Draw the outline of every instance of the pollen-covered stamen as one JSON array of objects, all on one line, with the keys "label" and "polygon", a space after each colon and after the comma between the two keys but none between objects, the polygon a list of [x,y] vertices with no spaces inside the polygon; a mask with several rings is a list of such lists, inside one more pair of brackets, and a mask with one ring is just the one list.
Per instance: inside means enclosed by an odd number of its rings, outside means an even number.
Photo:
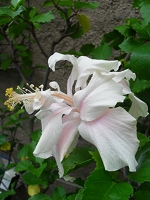
[{"label": "pollen-covered stamen", "polygon": [[71,106],[74,106],[73,99],[64,93],[60,92],[54,92],[50,95],[63,99],[64,99],[65,102]]},{"label": "pollen-covered stamen", "polygon": [[[21,93],[23,94],[19,94],[14,91],[13,88],[7,88],[6,91],[5,96],[8,96],[9,98],[8,100],[4,102],[4,106],[5,104],[9,109],[11,112],[17,104],[21,104],[22,102],[31,103],[35,97],[36,95],[37,97],[37,92],[38,92],[44,88],[41,85],[39,88],[35,88],[34,85],[31,84],[29,87],[30,87],[32,91],[28,90],[30,89],[24,88],[20,88],[20,86],[17,86],[17,90]],[[40,98],[39,94],[38,97],[39,98]]]}]

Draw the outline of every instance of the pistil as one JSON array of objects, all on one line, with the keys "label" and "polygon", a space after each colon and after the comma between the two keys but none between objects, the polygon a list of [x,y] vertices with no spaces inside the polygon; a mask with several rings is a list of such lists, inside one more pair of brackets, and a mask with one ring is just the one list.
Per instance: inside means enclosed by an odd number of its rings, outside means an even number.
[{"label": "pistil", "polygon": [[63,101],[67,101],[65,102],[69,104],[69,105],[73,107],[74,106],[73,99],[64,93],[60,92],[54,92],[50,95],[60,98],[65,100]]}]

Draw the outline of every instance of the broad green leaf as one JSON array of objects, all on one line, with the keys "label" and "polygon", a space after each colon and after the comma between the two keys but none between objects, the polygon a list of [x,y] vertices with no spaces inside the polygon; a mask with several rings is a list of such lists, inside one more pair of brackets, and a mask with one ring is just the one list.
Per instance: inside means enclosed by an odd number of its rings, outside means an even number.
[{"label": "broad green leaf", "polygon": [[132,31],[130,26],[128,25],[122,25],[114,27],[114,29],[120,32],[123,36],[127,37],[131,35],[133,35],[133,31]]},{"label": "broad green leaf", "polygon": [[142,0],[133,0],[133,5],[131,6],[135,7],[139,7],[140,4]]},{"label": "broad green leaf", "polygon": [[140,185],[138,188],[138,190],[142,191],[146,191],[150,192],[150,182],[145,182],[141,184]]},{"label": "broad green leaf", "polygon": [[131,36],[129,37],[120,44],[119,46],[121,49],[123,51],[128,53],[129,52],[130,53],[131,52],[136,48],[142,45],[142,40],[139,39],[135,39]]},{"label": "broad green leaf", "polygon": [[90,155],[88,151],[89,151],[93,150],[89,147],[84,147],[82,148],[76,148],[70,153],[68,157],[64,159],[62,163],[64,168],[65,174],[67,174],[72,171],[76,169],[89,164],[93,162],[92,156]]},{"label": "broad green leaf", "polygon": [[81,38],[84,34],[83,28],[78,25],[78,23],[73,25],[72,25],[69,30],[68,33],[72,35],[69,36],[74,39]]},{"label": "broad green leaf", "polygon": [[36,142],[33,142],[29,144],[24,146],[19,152],[18,154],[18,158],[22,159],[20,158],[25,157],[27,157],[32,160],[35,161],[36,158],[35,157],[33,154],[34,148],[35,150]]},{"label": "broad green leaf", "polygon": [[8,29],[8,32],[11,38],[14,39],[18,38],[22,33],[23,33],[24,29],[25,31],[28,25],[26,22],[20,22],[19,24],[15,24],[11,25]]},{"label": "broad green leaf", "polygon": [[146,43],[135,49],[134,50],[131,54],[130,65],[132,71],[135,72],[138,78],[141,79],[149,80],[150,76],[150,55],[149,57],[150,53],[150,42]]},{"label": "broad green leaf", "polygon": [[17,172],[23,171],[27,170],[26,171],[30,168],[28,167],[34,167],[32,163],[30,162],[32,161],[27,160],[23,160],[19,162],[18,162],[15,168],[16,173]]},{"label": "broad green leaf", "polygon": [[133,93],[138,93],[143,91],[149,88],[150,88],[150,81],[148,80],[141,80],[137,79],[134,81],[131,80],[130,85],[131,89]]},{"label": "broad green leaf", "polygon": [[18,5],[23,3],[23,0],[11,0],[11,4],[16,8]]},{"label": "broad green leaf", "polygon": [[107,33],[102,36],[102,40],[101,45],[107,43],[109,43],[109,46],[114,48],[115,49],[119,49],[118,46],[120,44],[124,41],[124,36],[120,33],[118,32],[120,31],[114,30],[111,32]]},{"label": "broad green leaf", "polygon": [[45,194],[38,194],[34,195],[34,196],[29,198],[28,200],[52,200],[49,195]]},{"label": "broad green leaf", "polygon": [[141,199],[146,200],[150,200],[150,193],[147,191],[138,191],[134,193],[133,198],[135,200],[143,200]]},{"label": "broad green leaf", "polygon": [[59,6],[72,7],[73,3],[72,0],[60,0],[58,4]]},{"label": "broad green leaf", "polygon": [[141,22],[135,22],[132,26],[132,27],[137,33],[140,37],[146,39],[150,39],[150,33],[149,28],[150,30],[150,24],[149,24],[146,26],[144,28]]},{"label": "broad green leaf", "polygon": [[9,196],[16,194],[16,192],[12,189],[13,190],[3,191],[0,195],[0,200],[4,200]]},{"label": "broad green leaf", "polygon": [[148,137],[147,137],[143,134],[138,132],[137,135],[138,138],[140,142],[140,146],[138,147],[141,147],[146,144],[146,143],[150,141]]},{"label": "broad green leaf", "polygon": [[12,21],[10,17],[8,16],[0,16],[0,25],[4,25],[10,23]]},{"label": "broad green leaf", "polygon": [[65,199],[66,195],[66,193],[63,187],[61,186],[57,186],[59,187],[55,188],[54,192],[53,190],[52,199],[55,200],[60,200],[61,198],[61,200]]},{"label": "broad green leaf", "polygon": [[80,25],[83,29],[84,33],[88,32],[90,29],[90,21],[88,17],[84,14],[78,14],[77,18],[78,16],[78,20]]},{"label": "broad green leaf", "polygon": [[84,8],[95,9],[99,6],[99,3],[85,2],[78,1],[74,1],[74,7],[78,9]]},{"label": "broad green leaf", "polygon": [[141,14],[143,19],[144,19],[144,22],[142,23],[144,27],[145,26],[148,25],[150,22],[150,2],[148,3],[149,2],[145,2],[143,1],[140,5],[141,8],[140,9]]},{"label": "broad green leaf", "polygon": [[40,184],[38,185],[43,185],[43,181],[44,182],[41,178],[39,178],[35,175],[31,174],[33,173],[27,172],[26,173],[22,175],[23,180],[26,184],[31,185],[35,185]]},{"label": "broad green leaf", "polygon": [[45,13],[37,15],[31,18],[30,21],[34,23],[34,22],[43,23],[49,22],[54,19],[54,14],[53,16],[52,11],[47,12],[49,13]]},{"label": "broad green leaf", "polygon": [[92,58],[95,59],[108,59],[112,54],[112,50],[110,46],[106,43],[102,45],[101,45],[94,49],[93,48],[92,54]]},{"label": "broad green leaf", "polygon": [[37,12],[37,8],[32,8],[29,14],[29,17],[32,18],[34,17]]},{"label": "broad green leaf", "polygon": [[136,182],[143,183],[145,181],[146,181],[150,182],[150,166],[149,168],[150,164],[150,142],[148,142],[138,150],[136,157],[138,164],[136,171],[137,172],[131,173],[129,173],[128,178]]},{"label": "broad green leaf", "polygon": [[75,198],[75,200],[82,200],[82,196],[83,196],[84,189],[80,189]]},{"label": "broad green leaf", "polygon": [[1,64],[1,68],[4,70],[6,70],[9,66],[10,68],[11,60],[12,59],[6,59],[8,60],[4,60]]},{"label": "broad green leaf", "polygon": [[76,194],[74,194],[69,196],[64,200],[75,200],[76,196]]},{"label": "broad green leaf", "polygon": [[31,137],[33,141],[37,141],[38,142],[41,136],[41,130],[37,130],[33,132],[32,132],[30,136]]},{"label": "broad green leaf", "polygon": [[46,167],[48,165],[46,163],[42,165],[38,168],[33,167],[35,166],[29,166],[28,170],[33,174],[35,175],[39,178]]},{"label": "broad green leaf", "polygon": [[0,134],[0,145],[4,144],[7,140],[6,141],[6,136],[4,134]]},{"label": "broad green leaf", "polygon": [[95,46],[92,44],[87,44],[83,45],[80,49],[80,52],[85,56],[87,56],[91,53]]},{"label": "broad green leaf", "polygon": [[91,154],[96,163],[96,169],[99,168],[103,168],[101,167],[105,168],[104,167],[102,160],[98,151],[92,152],[93,151],[88,152]]},{"label": "broad green leaf", "polygon": [[133,193],[133,189],[131,185],[125,182],[122,182],[116,183],[112,181],[111,177],[108,172],[103,169],[105,168],[99,168],[92,172],[90,176],[88,178],[85,184],[82,200],[92,200],[90,199],[99,200],[128,200],[131,194],[132,195]]}]

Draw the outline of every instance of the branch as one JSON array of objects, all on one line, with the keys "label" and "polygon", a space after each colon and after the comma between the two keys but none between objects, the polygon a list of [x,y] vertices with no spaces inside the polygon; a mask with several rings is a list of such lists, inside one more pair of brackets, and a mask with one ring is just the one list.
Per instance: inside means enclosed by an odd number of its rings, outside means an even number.
[{"label": "branch", "polygon": [[49,56],[47,55],[40,43],[38,39],[37,38],[36,33],[35,33],[33,24],[31,24],[31,31],[32,35],[36,42],[41,52],[45,57],[47,60]]}]

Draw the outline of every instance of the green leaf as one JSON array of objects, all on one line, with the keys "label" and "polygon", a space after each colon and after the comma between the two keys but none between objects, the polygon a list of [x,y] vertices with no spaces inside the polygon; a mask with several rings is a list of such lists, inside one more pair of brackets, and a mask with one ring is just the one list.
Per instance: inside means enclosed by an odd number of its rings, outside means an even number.
[{"label": "green leaf", "polygon": [[76,148],[70,153],[68,157],[64,159],[62,163],[64,168],[65,174],[67,174],[75,169],[79,168],[80,167],[84,166],[91,163],[92,162],[93,162],[92,156],[90,155],[88,151],[93,150],[89,147],[84,147],[82,148]]},{"label": "green leaf", "polygon": [[12,189],[13,190],[4,191],[0,194],[0,198],[1,200],[5,200],[6,198],[6,197],[16,194],[16,192]]},{"label": "green leaf", "polygon": [[76,196],[75,199],[76,200],[82,200],[82,196],[83,196],[84,189],[83,189],[79,190],[79,191]]},{"label": "green leaf", "polygon": [[37,8],[32,8],[29,14],[29,17],[32,18],[34,17],[37,12]]},{"label": "green leaf", "polygon": [[45,194],[37,194],[33,196],[28,199],[29,200],[52,200],[49,195]]},{"label": "green leaf", "polygon": [[19,4],[23,3],[23,0],[11,0],[11,4],[16,8]]},{"label": "green leaf", "polygon": [[88,17],[84,14],[78,14],[77,18],[78,16],[78,20],[80,25],[83,29],[84,33],[88,32],[90,29],[90,21]]},{"label": "green leaf", "polygon": [[66,195],[66,193],[63,187],[62,186],[58,186],[57,189],[56,187],[52,195],[52,199],[55,200],[60,200],[61,198],[61,200],[65,199]]},{"label": "green leaf", "polygon": [[47,12],[49,13],[45,13],[37,15],[31,18],[30,21],[34,23],[34,22],[43,23],[49,22],[53,20],[54,18],[54,14],[53,16],[52,11]]},{"label": "green leaf", "polygon": [[128,25],[122,25],[118,26],[115,26],[114,29],[120,32],[123,36],[127,37],[131,35],[133,35],[133,31],[132,31],[130,26]]},{"label": "green leaf", "polygon": [[131,194],[132,195],[133,193],[133,189],[131,185],[125,182],[116,183],[112,181],[111,177],[110,177],[109,173],[102,168],[99,168],[92,172],[90,176],[88,178],[85,184],[82,200],[92,200],[90,199],[99,200],[128,200]]},{"label": "green leaf", "polygon": [[127,52],[131,52],[136,48],[140,46],[141,46],[143,41],[140,39],[135,39],[131,36],[129,37],[120,44],[119,46],[121,49],[123,51],[129,53]]},{"label": "green leaf", "polygon": [[26,172],[26,173],[22,175],[23,180],[26,184],[30,185],[34,185],[39,184],[43,185],[43,180],[39,178],[35,175],[34,175],[30,172]]},{"label": "green leaf", "polygon": [[0,145],[4,144],[7,140],[6,141],[6,136],[2,134],[0,134]]},{"label": "green leaf", "polygon": [[18,163],[15,168],[16,173],[17,172],[24,171],[29,169],[29,167],[33,167],[33,164],[28,160],[23,160],[19,162]]},{"label": "green leaf", "polygon": [[33,132],[32,132],[30,136],[31,137],[33,141],[37,141],[38,142],[41,136],[41,132],[43,132],[41,130],[37,130]]},{"label": "green leaf", "polygon": [[150,183],[150,166],[149,168],[150,164],[150,142],[148,142],[138,150],[136,157],[138,164],[136,171],[137,172],[131,173],[130,172],[128,176],[131,180],[141,183],[145,181],[149,181]]},{"label": "green leaf", "polygon": [[80,52],[85,56],[87,56],[91,53],[95,46],[92,44],[87,44],[83,45],[80,49]]},{"label": "green leaf", "polygon": [[99,46],[92,51],[92,58],[95,59],[108,59],[112,54],[112,50],[110,46],[106,43],[104,44]]},{"label": "green leaf", "polygon": [[38,168],[36,168],[32,165],[33,166],[29,166],[28,170],[33,174],[37,176],[39,178],[46,167],[48,165],[46,163],[42,165]]},{"label": "green leaf", "polygon": [[92,152],[93,151],[88,152],[91,154],[96,163],[96,168],[103,168],[101,167],[105,168],[104,167],[102,160],[98,151]]},{"label": "green leaf", "polygon": [[147,191],[139,191],[135,192],[133,196],[134,200],[143,200],[141,199],[146,200],[150,200],[150,193]]},{"label": "green leaf", "polygon": [[36,142],[33,142],[29,144],[24,146],[19,152],[18,154],[18,158],[27,157],[32,160],[35,161],[36,158],[35,157],[33,154],[34,148],[35,150]]},{"label": "green leaf", "polygon": [[75,200],[76,196],[76,194],[74,194],[69,196],[64,200]]},{"label": "green leaf", "polygon": [[99,3],[85,2],[78,1],[74,1],[74,7],[78,9],[84,8],[95,9],[99,6]]},{"label": "green leaf", "polygon": [[109,43],[109,46],[114,48],[115,49],[119,49],[118,46],[120,44],[124,41],[124,37],[121,33],[116,30],[112,30],[114,31],[107,33],[103,35],[101,44]]},{"label": "green leaf", "polygon": [[14,24],[9,27],[8,32],[10,36],[12,39],[16,39],[18,37],[22,34],[25,29],[26,31],[26,29],[28,25],[26,22],[21,22],[18,24]]},{"label": "green leaf", "polygon": [[150,42],[149,42],[145,44],[144,44],[139,47],[138,47],[135,49],[134,50],[131,54],[130,64],[132,71],[136,73],[137,77],[140,79],[144,79],[149,80],[150,69],[149,65],[150,67]]},{"label": "green leaf", "polygon": [[149,88],[150,88],[150,81],[148,80],[142,80],[136,79],[135,81],[131,80],[130,85],[131,89],[133,93],[138,93],[143,91]]},{"label": "green leaf", "polygon": [[4,70],[6,70],[9,66],[10,68],[11,60],[12,59],[8,59],[4,61],[3,61],[1,65],[1,68]]},{"label": "green leaf", "polygon": [[141,8],[140,9],[141,14],[144,21],[142,24],[144,25],[142,26],[145,26],[149,24],[150,22],[150,3],[146,2],[142,2],[140,5]]},{"label": "green leaf", "polygon": [[71,34],[70,37],[74,39],[76,39],[82,37],[84,34],[83,28],[78,25],[78,23],[73,25],[72,25],[68,31],[69,34]]},{"label": "green leaf", "polygon": [[150,141],[148,137],[143,134],[138,132],[137,135],[138,139],[140,142],[140,146],[138,147],[141,147],[146,144],[146,143]]},{"label": "green leaf", "polygon": [[141,22],[135,22],[132,26],[132,27],[137,33],[140,37],[146,39],[150,39],[150,33],[149,28],[150,30],[150,24],[149,24],[146,26],[144,28]]}]

